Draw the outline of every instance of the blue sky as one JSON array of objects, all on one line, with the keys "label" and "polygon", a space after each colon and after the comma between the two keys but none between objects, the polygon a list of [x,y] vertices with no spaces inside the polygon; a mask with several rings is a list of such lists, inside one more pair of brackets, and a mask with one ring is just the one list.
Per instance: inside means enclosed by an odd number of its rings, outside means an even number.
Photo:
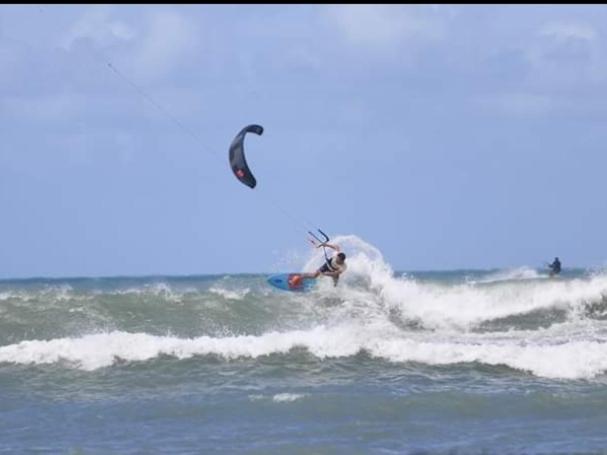
[{"label": "blue sky", "polygon": [[[289,257],[307,252],[303,223],[314,223],[333,235],[353,234],[378,247],[395,270],[538,266],[558,254],[566,267],[606,265],[607,200],[605,187],[607,128],[607,6],[351,5],[191,5],[179,6],[1,5],[0,16],[0,277],[178,274],[276,271]],[[230,172],[226,151],[235,133],[251,122],[265,126],[263,137],[247,137],[247,159],[259,182],[254,191],[240,184]],[[153,99],[153,106],[128,80]],[[106,66],[109,61],[127,80]]]}]

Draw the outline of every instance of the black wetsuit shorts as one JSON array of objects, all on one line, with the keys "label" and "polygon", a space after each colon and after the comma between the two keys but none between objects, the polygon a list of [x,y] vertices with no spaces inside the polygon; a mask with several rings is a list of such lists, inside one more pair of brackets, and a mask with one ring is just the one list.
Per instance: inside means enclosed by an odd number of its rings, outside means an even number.
[{"label": "black wetsuit shorts", "polygon": [[318,271],[321,273],[333,272],[336,270],[331,267],[331,262],[333,258],[332,258],[328,260],[330,261],[324,263],[322,267],[320,267]]}]

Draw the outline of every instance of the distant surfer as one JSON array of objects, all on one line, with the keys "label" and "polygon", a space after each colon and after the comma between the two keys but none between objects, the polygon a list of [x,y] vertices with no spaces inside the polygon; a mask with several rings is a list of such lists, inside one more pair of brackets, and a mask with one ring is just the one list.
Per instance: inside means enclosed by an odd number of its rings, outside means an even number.
[{"label": "distant surfer", "polygon": [[548,265],[551,271],[550,272],[550,276],[552,276],[560,274],[561,270],[561,263],[558,257],[555,257],[554,261],[550,264]]},{"label": "distant surfer", "polygon": [[333,249],[337,253],[330,258],[326,259],[324,264],[313,273],[305,273],[300,276],[304,279],[315,279],[322,275],[327,276],[332,278],[336,287],[340,276],[347,268],[346,261],[345,263],[346,256],[337,245],[333,245],[325,242],[317,245],[317,248],[326,247]]}]

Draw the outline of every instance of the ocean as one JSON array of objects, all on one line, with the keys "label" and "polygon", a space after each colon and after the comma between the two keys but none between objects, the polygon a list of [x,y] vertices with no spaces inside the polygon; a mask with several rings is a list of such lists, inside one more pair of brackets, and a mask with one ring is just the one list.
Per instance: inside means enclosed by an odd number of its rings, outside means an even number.
[{"label": "ocean", "polygon": [[[325,278],[309,293],[284,292],[267,285],[267,273],[233,275],[84,278],[37,278],[0,281],[0,453],[58,453],[81,454],[134,453],[248,453],[257,454],[450,453],[607,453],[607,271],[564,268],[560,277],[550,278],[545,270],[525,266],[513,269],[410,272],[394,271],[376,248],[351,235],[335,239],[348,254],[348,269],[337,287]],[[301,261],[302,270],[312,270],[322,262],[318,253]]]}]

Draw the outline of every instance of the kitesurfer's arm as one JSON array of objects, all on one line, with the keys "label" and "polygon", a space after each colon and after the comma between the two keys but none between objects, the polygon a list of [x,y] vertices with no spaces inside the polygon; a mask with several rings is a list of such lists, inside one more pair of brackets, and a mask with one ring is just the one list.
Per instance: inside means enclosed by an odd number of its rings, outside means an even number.
[{"label": "kitesurfer's arm", "polygon": [[339,247],[339,246],[328,243],[325,242],[325,243],[320,244],[316,247],[318,248],[323,246],[326,247],[330,248],[338,252],[340,252],[341,251]]}]

